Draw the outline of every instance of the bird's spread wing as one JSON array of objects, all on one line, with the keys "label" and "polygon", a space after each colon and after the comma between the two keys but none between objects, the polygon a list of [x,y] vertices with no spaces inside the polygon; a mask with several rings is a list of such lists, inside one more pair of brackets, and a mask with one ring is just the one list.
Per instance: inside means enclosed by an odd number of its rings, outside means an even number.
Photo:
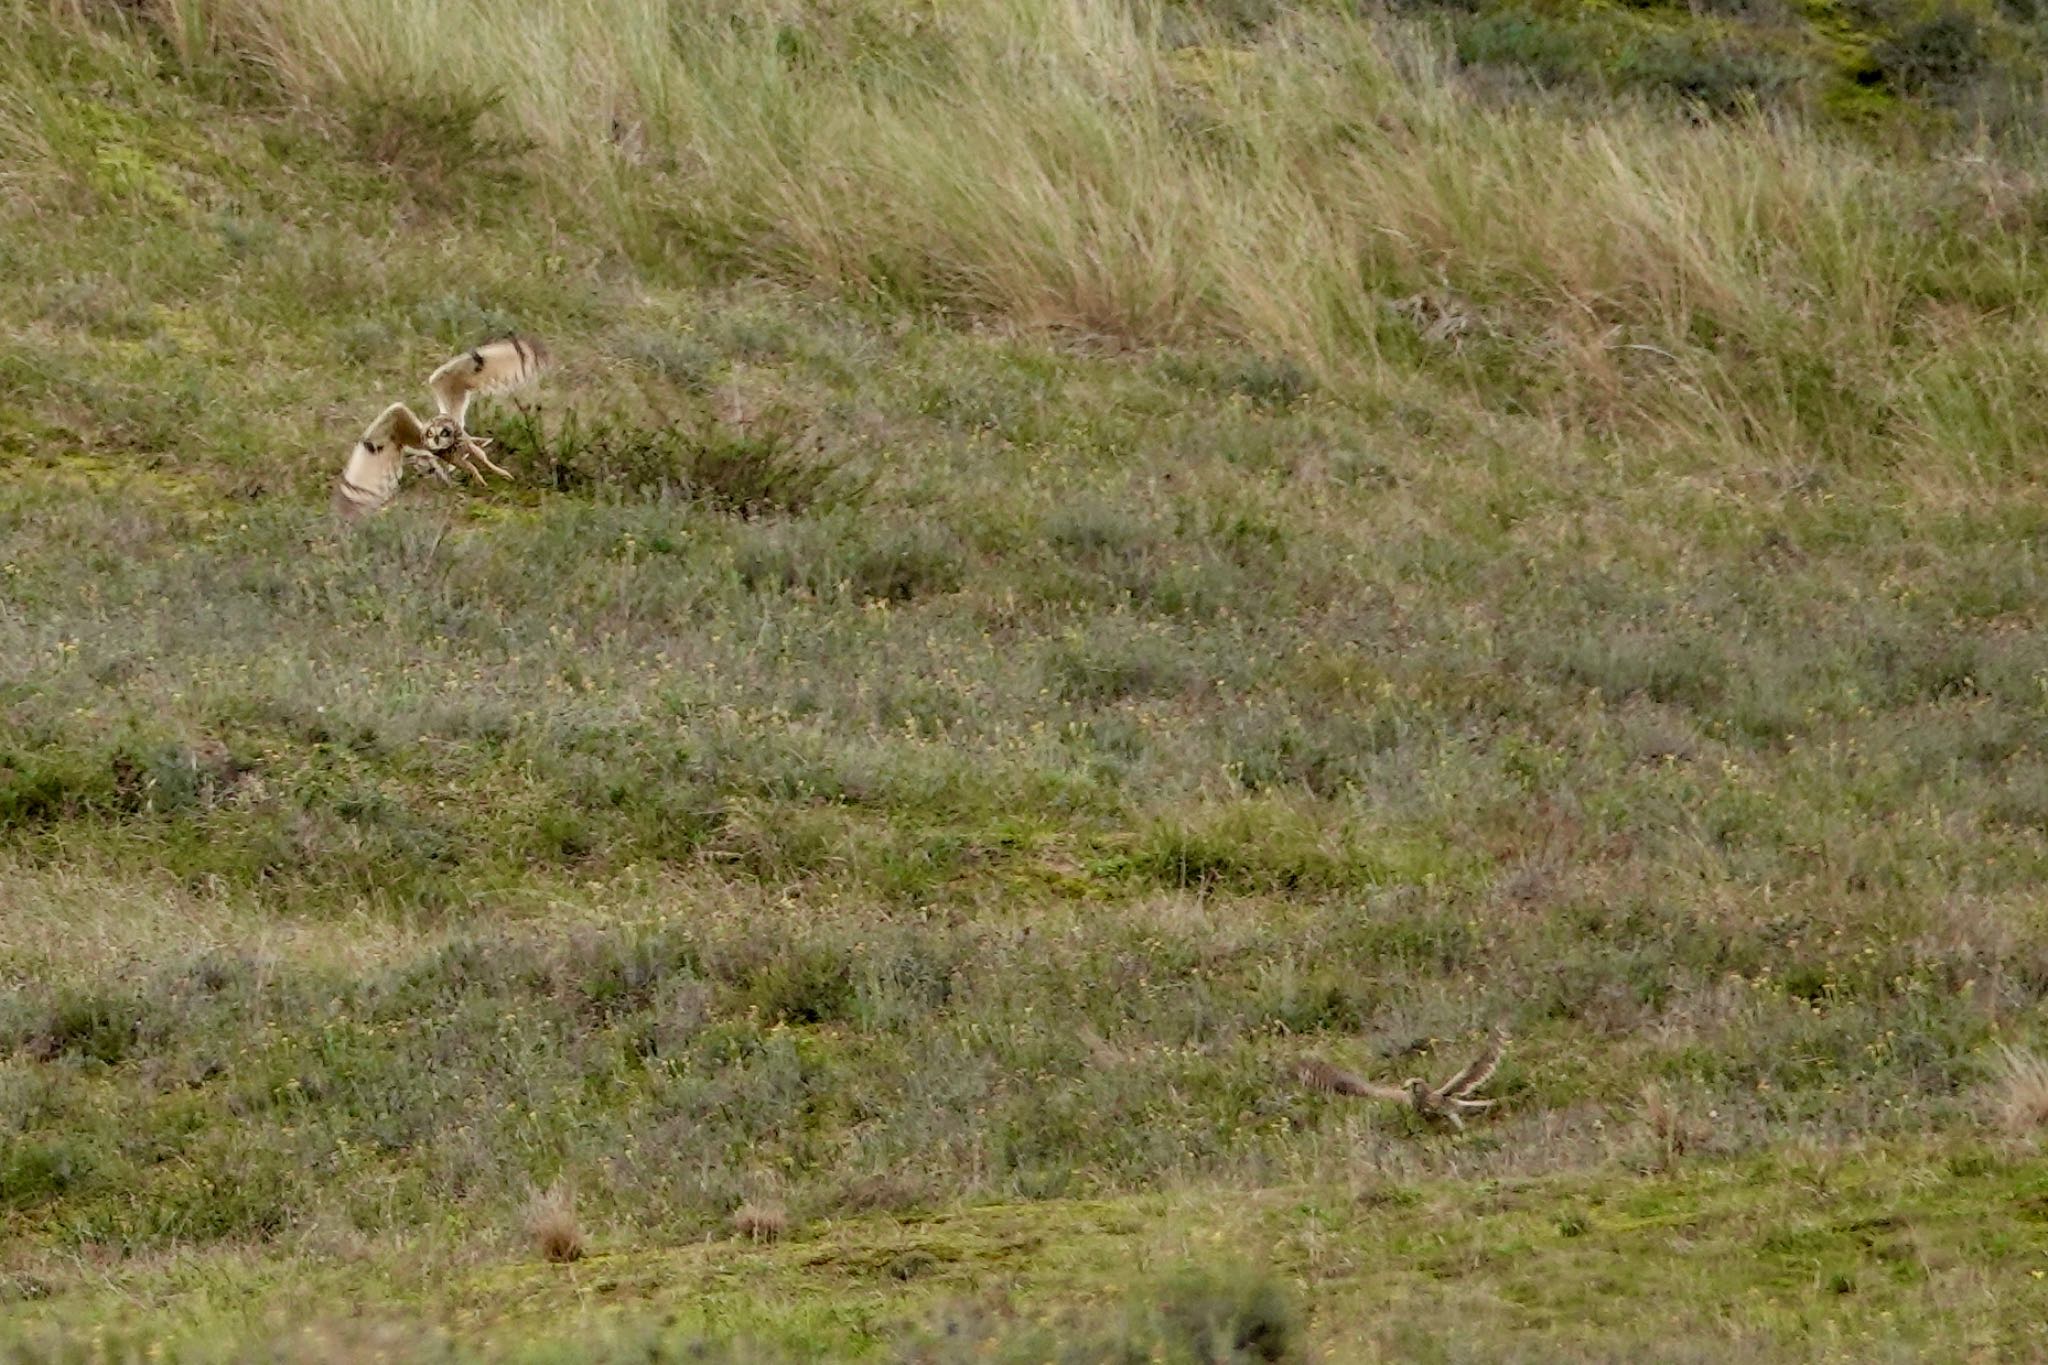
[{"label": "bird's spread wing", "polygon": [[1506,1039],[1503,1033],[1497,1030],[1491,1034],[1486,1048],[1481,1055],[1446,1082],[1438,1093],[1445,1098],[1459,1098],[1480,1087],[1494,1075],[1504,1050]]},{"label": "bird's spread wing", "polygon": [[431,375],[428,382],[442,413],[462,424],[471,394],[503,392],[520,386],[536,378],[549,359],[546,351],[538,342],[518,336],[491,341],[448,360]]},{"label": "bird's spread wing", "polygon": [[334,492],[334,510],[345,518],[358,517],[380,509],[393,497],[400,483],[405,449],[421,447],[422,433],[418,419],[403,403],[391,405],[371,424],[351,450]]},{"label": "bird's spread wing", "polygon": [[1367,1081],[1320,1058],[1309,1058],[1296,1065],[1295,1074],[1302,1083],[1312,1088],[1329,1092],[1406,1103],[1408,1094],[1400,1088],[1377,1085]]}]

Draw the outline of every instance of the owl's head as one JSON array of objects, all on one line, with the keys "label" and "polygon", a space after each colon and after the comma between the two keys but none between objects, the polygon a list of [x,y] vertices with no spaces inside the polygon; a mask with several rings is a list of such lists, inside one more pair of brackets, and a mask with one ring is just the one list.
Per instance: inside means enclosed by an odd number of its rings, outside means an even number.
[{"label": "owl's head", "polygon": [[436,455],[445,455],[456,447],[462,438],[462,430],[453,418],[441,414],[427,422],[422,429],[422,439],[426,449]]}]

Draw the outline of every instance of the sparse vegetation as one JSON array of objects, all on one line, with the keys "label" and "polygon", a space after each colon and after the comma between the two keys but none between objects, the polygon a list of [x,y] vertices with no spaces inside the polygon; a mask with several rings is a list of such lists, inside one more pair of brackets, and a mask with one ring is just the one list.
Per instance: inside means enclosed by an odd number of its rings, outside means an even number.
[{"label": "sparse vegetation", "polygon": [[[1591,1359],[2025,1356],[2044,1316],[2041,1031],[2048,979],[2043,423],[2039,16],[2010,6],[1357,6],[1254,0],[857,0],[828,6],[599,0],[475,15],[459,5],[0,2],[0,1350],[15,1359]],[[560,358],[530,407],[486,402],[473,421],[520,483],[487,491],[410,482],[391,511],[344,533],[323,496],[352,434],[454,348],[516,327]],[[1298,1058],[1328,1054],[1375,1078],[1448,1075],[1495,1019],[1517,1038],[1488,1115],[1444,1133],[1288,1081]]]}]

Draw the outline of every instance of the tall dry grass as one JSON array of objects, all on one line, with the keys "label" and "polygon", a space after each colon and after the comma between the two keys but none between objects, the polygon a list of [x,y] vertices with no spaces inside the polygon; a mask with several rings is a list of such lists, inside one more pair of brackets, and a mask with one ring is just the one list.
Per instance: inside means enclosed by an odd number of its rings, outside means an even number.
[{"label": "tall dry grass", "polygon": [[1249,43],[1172,44],[1146,0],[854,0],[827,7],[744,0],[678,6],[662,0],[472,0],[427,6],[395,0],[159,0],[158,22],[187,53],[233,53],[303,101],[494,94],[570,213],[597,223],[643,260],[756,272],[857,294],[1147,342],[1215,338],[1289,354],[1326,376],[1392,381],[1417,369],[1521,409],[1709,453],[1734,447],[1782,462],[1928,455],[1970,472],[2013,465],[2039,444],[2048,368],[2031,302],[2044,282],[2029,236],[2044,205],[2034,154],[1897,156],[1768,117],[1696,124],[1653,109],[1505,105],[1472,92],[1441,45],[1413,30],[1304,7]]}]

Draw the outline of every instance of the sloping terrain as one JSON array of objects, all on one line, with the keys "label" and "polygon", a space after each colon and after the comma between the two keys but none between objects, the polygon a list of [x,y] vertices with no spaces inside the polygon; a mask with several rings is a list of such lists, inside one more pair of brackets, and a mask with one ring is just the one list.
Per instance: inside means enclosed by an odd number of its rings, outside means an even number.
[{"label": "sloping terrain", "polygon": [[[1030,3],[254,5],[11,4],[0,63],[0,1358],[71,1359],[1746,1359],[2029,1358],[2048,1307],[2048,1069],[2036,1058],[2048,985],[2048,702],[2044,160],[2021,118],[1990,119],[1977,95],[2022,100],[2033,21],[2013,13],[1600,19],[1873,48],[1959,14],[1978,55],[1939,80],[1812,71],[1753,100],[1543,72],[1471,36],[1505,14]],[[557,364],[534,392],[475,410],[515,485],[408,483],[386,514],[343,528],[326,495],[362,426],[456,350],[510,329],[545,339]],[[1293,1078],[1311,1054],[1385,1082],[1449,1075],[1496,1022],[1513,1034],[1491,1114],[1458,1133]]]}]

